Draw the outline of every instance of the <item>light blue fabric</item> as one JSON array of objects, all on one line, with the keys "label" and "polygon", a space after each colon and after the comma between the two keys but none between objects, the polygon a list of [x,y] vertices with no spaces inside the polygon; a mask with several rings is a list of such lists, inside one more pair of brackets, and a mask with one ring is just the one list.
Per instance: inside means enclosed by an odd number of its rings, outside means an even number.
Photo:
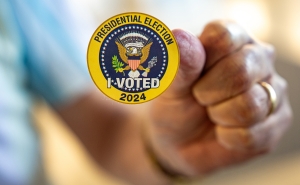
[{"label": "light blue fabric", "polygon": [[54,106],[65,103],[78,96],[86,90],[90,84],[90,82],[85,64],[85,51],[78,50],[75,36],[77,30],[72,27],[68,18],[63,7],[62,1],[54,0],[0,0],[0,185],[24,185],[31,184],[38,169],[40,159],[39,144],[37,135],[33,127],[30,112],[34,99],[34,95],[39,95],[45,98],[48,102]]}]

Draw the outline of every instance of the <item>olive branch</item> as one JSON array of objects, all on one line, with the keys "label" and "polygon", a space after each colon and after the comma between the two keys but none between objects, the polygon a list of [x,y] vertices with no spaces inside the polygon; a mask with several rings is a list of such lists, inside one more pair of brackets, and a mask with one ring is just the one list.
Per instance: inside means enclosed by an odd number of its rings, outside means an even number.
[{"label": "olive branch", "polygon": [[[118,60],[117,56],[115,54],[112,58],[112,66],[116,72],[116,73],[119,72],[120,68],[121,70],[123,65],[124,67],[124,64]],[[124,77],[125,75],[124,70],[123,72]]]}]

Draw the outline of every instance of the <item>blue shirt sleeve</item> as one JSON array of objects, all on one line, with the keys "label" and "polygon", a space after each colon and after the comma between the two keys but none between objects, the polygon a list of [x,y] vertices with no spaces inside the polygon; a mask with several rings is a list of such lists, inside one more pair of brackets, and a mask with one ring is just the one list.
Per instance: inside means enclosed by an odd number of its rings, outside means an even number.
[{"label": "blue shirt sleeve", "polygon": [[91,81],[88,74],[85,59],[85,51],[80,50],[78,46],[79,43],[74,35],[80,36],[80,32],[74,27],[68,14],[61,1],[45,1],[35,0],[25,1],[27,2],[15,0],[11,1],[14,5],[16,14],[23,35],[25,51],[25,66],[28,72],[28,82],[33,90],[44,97],[49,103],[55,105],[67,102],[77,97],[88,89],[91,84]]}]

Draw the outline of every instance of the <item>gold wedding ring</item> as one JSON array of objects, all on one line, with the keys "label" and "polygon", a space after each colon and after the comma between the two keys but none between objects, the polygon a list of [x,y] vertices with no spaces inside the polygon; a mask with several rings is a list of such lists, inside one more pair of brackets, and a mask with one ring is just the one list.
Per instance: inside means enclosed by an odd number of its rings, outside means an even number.
[{"label": "gold wedding ring", "polygon": [[277,97],[276,93],[274,89],[269,83],[265,82],[259,82],[260,85],[267,91],[268,95],[269,98],[271,102],[271,106],[267,115],[269,115],[273,113],[276,108],[277,104]]}]

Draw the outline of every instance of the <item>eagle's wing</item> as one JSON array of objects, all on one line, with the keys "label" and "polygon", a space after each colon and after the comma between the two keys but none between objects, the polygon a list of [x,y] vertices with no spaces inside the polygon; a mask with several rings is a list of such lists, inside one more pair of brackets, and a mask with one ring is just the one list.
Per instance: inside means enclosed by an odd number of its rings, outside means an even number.
[{"label": "eagle's wing", "polygon": [[114,42],[117,44],[118,48],[119,54],[123,62],[128,63],[126,53],[126,49],[121,43],[117,42]]},{"label": "eagle's wing", "polygon": [[150,43],[143,47],[142,52],[142,56],[140,60],[140,64],[144,63],[148,57],[149,56],[150,48],[153,43],[152,41],[151,43]]}]

